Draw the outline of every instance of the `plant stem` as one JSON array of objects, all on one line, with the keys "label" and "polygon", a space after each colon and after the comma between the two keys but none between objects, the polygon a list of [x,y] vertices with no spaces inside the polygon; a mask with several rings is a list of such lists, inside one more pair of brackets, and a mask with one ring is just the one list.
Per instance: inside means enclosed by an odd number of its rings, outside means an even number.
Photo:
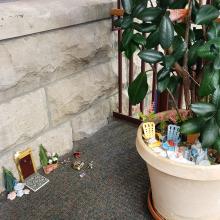
[{"label": "plant stem", "polygon": [[[189,109],[190,101],[190,83],[188,69],[188,51],[187,49],[184,55],[183,66],[184,71],[183,76],[183,86],[185,98],[186,109]],[[189,41],[189,34],[191,23],[192,5],[192,0],[189,0],[188,2],[189,6],[189,10],[187,18],[186,27],[185,38],[185,42],[188,49]]]},{"label": "plant stem", "polygon": [[175,99],[173,95],[169,89],[168,87],[167,90],[174,104],[174,107],[180,120],[183,121],[181,117],[181,114],[180,113],[177,105]]}]

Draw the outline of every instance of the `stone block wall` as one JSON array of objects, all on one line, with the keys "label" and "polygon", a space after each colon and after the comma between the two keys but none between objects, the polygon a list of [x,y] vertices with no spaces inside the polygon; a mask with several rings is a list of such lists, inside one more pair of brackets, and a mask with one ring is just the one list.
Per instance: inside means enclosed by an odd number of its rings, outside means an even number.
[{"label": "stone block wall", "polygon": [[[117,77],[116,36],[111,30],[110,10],[116,2],[112,0],[85,0],[79,1],[63,0],[25,1],[21,0],[4,3],[0,3],[0,109],[0,167],[4,166],[13,171],[14,176],[19,177],[13,159],[15,152],[28,148],[32,148],[35,162],[38,168],[40,166],[38,155],[39,145],[43,143],[50,152],[56,152],[61,155],[73,149],[73,141],[88,137],[108,123],[108,119],[112,114],[113,109],[117,108]],[[3,190],[2,172],[0,168],[0,192]]]}]

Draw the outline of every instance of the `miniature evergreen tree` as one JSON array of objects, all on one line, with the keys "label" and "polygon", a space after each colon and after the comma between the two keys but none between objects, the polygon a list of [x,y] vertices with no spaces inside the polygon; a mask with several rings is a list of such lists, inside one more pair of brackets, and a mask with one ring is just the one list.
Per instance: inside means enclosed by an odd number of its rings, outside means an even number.
[{"label": "miniature evergreen tree", "polygon": [[39,154],[40,160],[40,162],[43,167],[47,165],[48,163],[47,151],[46,150],[41,143],[40,148]]},{"label": "miniature evergreen tree", "polygon": [[3,171],[4,181],[5,188],[8,193],[12,192],[14,190],[14,186],[16,178],[13,176],[12,172],[3,167]]}]

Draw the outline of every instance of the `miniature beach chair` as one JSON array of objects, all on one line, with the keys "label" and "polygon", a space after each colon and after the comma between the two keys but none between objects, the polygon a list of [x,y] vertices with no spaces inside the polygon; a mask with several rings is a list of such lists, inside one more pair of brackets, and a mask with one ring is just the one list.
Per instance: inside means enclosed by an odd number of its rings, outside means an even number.
[{"label": "miniature beach chair", "polygon": [[153,122],[146,122],[148,123],[143,123],[143,133],[144,131],[143,137],[146,141],[147,140],[149,148],[150,147],[159,147],[161,144],[161,142],[156,139],[155,136],[155,123]]},{"label": "miniature beach chair", "polygon": [[168,125],[167,136],[167,140],[172,140],[177,146],[178,144],[179,143],[181,139],[180,138],[180,131],[179,133],[180,129],[180,126],[174,125]]},{"label": "miniature beach chair", "polygon": [[165,142],[163,142],[162,147],[164,150],[173,151],[175,151],[175,149],[180,141],[180,137],[179,133],[180,135],[179,129],[180,131],[180,127],[175,125],[168,125],[167,136],[167,141]]}]

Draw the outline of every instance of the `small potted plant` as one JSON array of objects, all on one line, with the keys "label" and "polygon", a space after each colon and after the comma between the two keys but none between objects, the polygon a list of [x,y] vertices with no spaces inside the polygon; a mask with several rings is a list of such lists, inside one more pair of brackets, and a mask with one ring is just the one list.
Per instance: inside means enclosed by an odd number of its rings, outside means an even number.
[{"label": "small potted plant", "polygon": [[40,146],[39,156],[40,158],[40,162],[42,166],[45,173],[46,174],[48,174],[54,170],[58,167],[58,154],[56,153],[52,153],[52,154],[46,150],[42,144]]}]

